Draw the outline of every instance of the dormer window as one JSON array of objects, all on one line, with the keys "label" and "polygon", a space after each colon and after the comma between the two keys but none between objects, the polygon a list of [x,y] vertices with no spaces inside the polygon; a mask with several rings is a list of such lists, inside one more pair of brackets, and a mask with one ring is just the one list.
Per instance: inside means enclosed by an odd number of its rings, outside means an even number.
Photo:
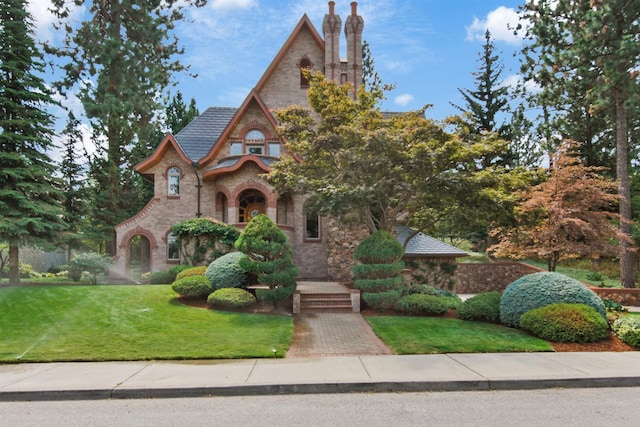
[{"label": "dormer window", "polygon": [[180,177],[181,173],[179,168],[175,167],[171,167],[168,171],[167,177],[168,187],[168,196],[180,196]]}]

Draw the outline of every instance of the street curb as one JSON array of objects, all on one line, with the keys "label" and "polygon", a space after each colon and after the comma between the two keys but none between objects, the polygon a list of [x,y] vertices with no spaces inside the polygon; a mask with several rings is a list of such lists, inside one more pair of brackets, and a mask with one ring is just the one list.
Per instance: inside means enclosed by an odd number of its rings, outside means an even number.
[{"label": "street curb", "polygon": [[129,399],[182,398],[225,396],[255,396],[278,395],[311,394],[369,393],[418,392],[485,391],[546,389],[557,388],[640,387],[640,376],[636,377],[576,378],[563,379],[485,380],[377,382],[285,384],[276,384],[206,387],[161,388],[82,390],[14,391],[0,392],[0,402],[23,401],[55,401]]}]

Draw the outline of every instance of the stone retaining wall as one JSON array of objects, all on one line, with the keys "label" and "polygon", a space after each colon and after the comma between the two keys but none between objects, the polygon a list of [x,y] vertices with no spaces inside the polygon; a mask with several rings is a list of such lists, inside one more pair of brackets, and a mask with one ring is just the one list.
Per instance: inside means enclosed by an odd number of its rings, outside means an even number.
[{"label": "stone retaining wall", "polygon": [[459,263],[456,271],[455,278],[455,292],[459,294],[477,293],[493,291],[502,291],[512,282],[523,276],[545,270],[526,264],[517,262],[494,262],[492,263]]},{"label": "stone retaining wall", "polygon": [[602,288],[588,287],[592,290],[597,294],[603,299],[608,299],[613,300],[623,305],[628,306],[640,306],[640,289],[638,288],[631,289],[613,288]]}]

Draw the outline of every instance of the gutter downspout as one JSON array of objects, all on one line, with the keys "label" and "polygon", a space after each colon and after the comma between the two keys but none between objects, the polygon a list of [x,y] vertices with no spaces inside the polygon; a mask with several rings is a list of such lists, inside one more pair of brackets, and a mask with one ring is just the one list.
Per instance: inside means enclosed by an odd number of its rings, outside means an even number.
[{"label": "gutter downspout", "polygon": [[198,168],[199,164],[198,161],[192,161],[192,166],[194,170],[194,173],[197,179],[197,186],[196,184],[197,192],[197,208],[196,217],[199,218],[202,216],[201,209],[201,189],[202,187],[200,177],[198,173]]}]

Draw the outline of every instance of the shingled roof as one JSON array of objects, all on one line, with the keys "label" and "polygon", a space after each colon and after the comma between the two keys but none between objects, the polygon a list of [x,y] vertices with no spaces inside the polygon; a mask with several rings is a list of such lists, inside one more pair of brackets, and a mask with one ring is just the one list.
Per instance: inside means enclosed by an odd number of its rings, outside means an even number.
[{"label": "shingled roof", "polygon": [[469,255],[465,251],[461,250],[420,232],[410,237],[416,231],[400,224],[397,228],[397,238],[400,243],[404,245],[406,241],[410,238],[409,242],[405,247],[405,256],[412,257],[461,257]]},{"label": "shingled roof", "polygon": [[193,121],[180,131],[174,137],[187,157],[194,161],[200,160],[210,151],[234,116],[238,108],[226,107],[210,107]]}]

